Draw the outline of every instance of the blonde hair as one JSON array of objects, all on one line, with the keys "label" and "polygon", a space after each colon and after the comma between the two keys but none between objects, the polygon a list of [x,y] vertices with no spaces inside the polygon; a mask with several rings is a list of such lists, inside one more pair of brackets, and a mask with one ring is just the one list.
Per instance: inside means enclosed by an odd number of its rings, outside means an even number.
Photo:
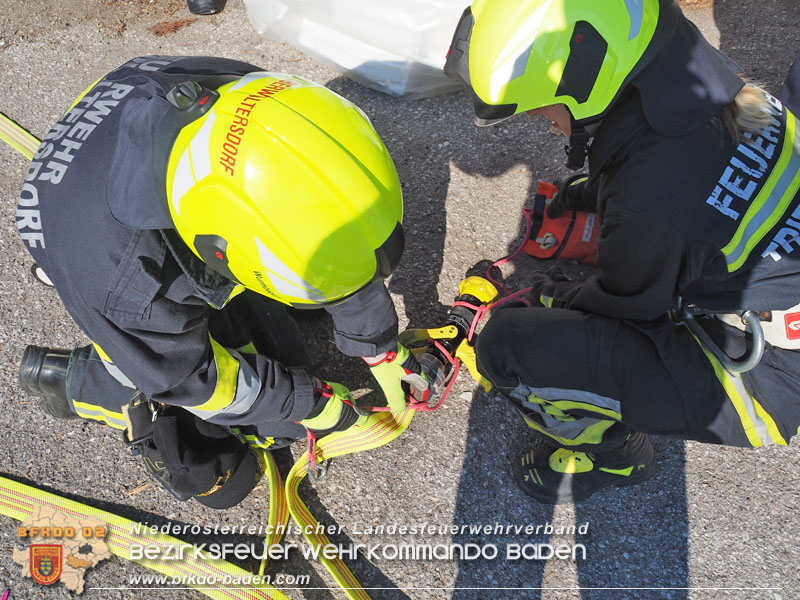
[{"label": "blonde hair", "polygon": [[722,121],[734,141],[740,142],[746,133],[754,135],[772,122],[773,116],[770,109],[771,105],[764,90],[756,84],[747,82],[734,99],[724,110],[721,116]]}]

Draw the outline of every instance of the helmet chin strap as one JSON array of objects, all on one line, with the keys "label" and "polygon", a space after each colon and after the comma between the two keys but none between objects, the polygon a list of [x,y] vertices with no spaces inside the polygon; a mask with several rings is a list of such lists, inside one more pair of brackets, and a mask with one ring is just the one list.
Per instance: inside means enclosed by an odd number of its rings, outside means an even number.
[{"label": "helmet chin strap", "polygon": [[578,123],[570,113],[571,133],[569,137],[569,142],[565,147],[565,151],[567,155],[567,168],[571,170],[577,170],[583,168],[588,151],[589,135],[583,125]]}]

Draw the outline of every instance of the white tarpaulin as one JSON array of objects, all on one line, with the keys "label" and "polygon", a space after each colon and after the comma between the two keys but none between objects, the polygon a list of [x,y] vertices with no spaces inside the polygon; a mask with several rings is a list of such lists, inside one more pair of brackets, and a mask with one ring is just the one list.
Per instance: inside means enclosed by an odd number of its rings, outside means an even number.
[{"label": "white tarpaulin", "polygon": [[458,89],[459,85],[443,76],[442,70],[449,45],[462,12],[470,4],[470,0],[244,0],[253,27],[261,35],[291,44],[320,62],[332,66],[363,85],[392,95],[416,98],[436,95]]}]

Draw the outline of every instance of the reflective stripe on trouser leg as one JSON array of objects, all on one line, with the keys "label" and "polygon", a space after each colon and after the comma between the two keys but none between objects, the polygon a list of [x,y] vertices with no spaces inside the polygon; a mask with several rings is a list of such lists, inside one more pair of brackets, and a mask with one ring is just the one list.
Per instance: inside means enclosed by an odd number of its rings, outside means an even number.
[{"label": "reflective stripe on trouser leg", "polygon": [[772,444],[787,445],[786,441],[782,436],[774,420],[754,397],[748,391],[740,374],[727,371],[715,357],[703,347],[699,340],[695,338],[711,364],[718,379],[735,410],[748,441],[754,448]]},{"label": "reflective stripe on trouser leg", "polygon": [[129,388],[135,389],[135,385],[130,380],[113,362],[103,350],[100,346],[93,342],[93,346],[96,353],[97,353],[108,373],[122,385]]},{"label": "reflective stripe on trouser leg", "polygon": [[567,448],[604,446],[609,447],[619,446],[627,435],[627,428],[623,427],[612,428],[621,422],[620,403],[614,399],[579,390],[548,388],[536,388],[524,385],[520,385],[507,393],[518,406],[523,419],[530,427],[543,434],[559,445]]},{"label": "reflective stripe on trouser leg", "polygon": [[[69,398],[77,415],[87,420],[98,421],[117,429],[124,429],[126,424],[122,409],[136,392],[129,384],[129,380],[111,363],[103,359],[95,346],[90,345],[75,349],[71,354],[67,373],[67,390]],[[117,370],[122,377],[117,377],[113,371]]]},{"label": "reflective stripe on trouser leg", "polygon": [[613,369],[613,359],[619,348],[616,341],[621,322],[593,315],[560,309],[528,308],[509,308],[496,311],[479,335],[476,346],[476,356],[479,371],[517,406],[529,426],[547,437],[555,444],[573,450],[601,451],[621,446],[630,432],[630,427],[620,422],[621,404],[630,397],[641,397],[644,389],[619,386],[620,379]]},{"label": "reflective stripe on trouser leg", "polygon": [[123,413],[106,409],[101,406],[75,400],[73,400],[74,409],[77,415],[82,418],[88,420],[93,420],[102,422],[116,429],[125,429],[127,425]]}]

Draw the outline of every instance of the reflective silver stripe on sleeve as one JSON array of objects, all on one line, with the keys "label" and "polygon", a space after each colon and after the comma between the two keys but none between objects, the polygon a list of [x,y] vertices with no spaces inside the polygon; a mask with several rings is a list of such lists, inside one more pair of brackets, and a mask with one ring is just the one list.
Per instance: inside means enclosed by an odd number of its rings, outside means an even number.
[{"label": "reflective silver stripe on sleeve", "polygon": [[227,348],[215,347],[215,361],[217,361],[217,377],[224,377],[225,373],[219,368],[219,363],[217,359],[217,354],[220,350],[225,352],[238,363],[238,371],[236,383],[236,390],[232,400],[229,404],[221,407],[210,407],[208,402],[197,407],[187,406],[185,408],[203,419],[208,419],[218,414],[237,415],[245,413],[254,405],[261,387],[261,382],[255,371],[239,352]]}]

